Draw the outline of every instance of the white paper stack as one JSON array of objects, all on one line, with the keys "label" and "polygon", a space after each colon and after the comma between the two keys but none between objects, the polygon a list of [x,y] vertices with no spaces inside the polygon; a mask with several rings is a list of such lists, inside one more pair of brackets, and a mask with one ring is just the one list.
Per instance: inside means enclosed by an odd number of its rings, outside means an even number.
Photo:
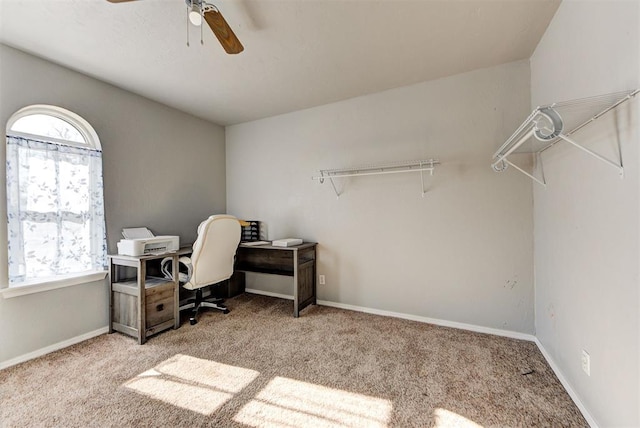
[{"label": "white paper stack", "polygon": [[303,240],[298,238],[287,238],[283,239],[275,240],[272,243],[273,246],[280,247],[289,247],[299,245],[303,243]]},{"label": "white paper stack", "polygon": [[268,245],[272,243],[268,241],[250,241],[248,242],[241,242],[240,245],[243,246],[249,247],[253,246]]}]

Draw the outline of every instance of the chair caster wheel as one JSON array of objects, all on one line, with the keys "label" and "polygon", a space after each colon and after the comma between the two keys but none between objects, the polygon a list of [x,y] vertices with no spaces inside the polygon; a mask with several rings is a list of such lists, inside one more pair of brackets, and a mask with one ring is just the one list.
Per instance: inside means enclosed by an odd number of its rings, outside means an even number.
[{"label": "chair caster wheel", "polygon": [[223,314],[228,314],[230,311],[227,309],[226,308],[223,312]]},{"label": "chair caster wheel", "polygon": [[190,318],[190,325],[194,325],[198,322],[197,321],[195,318]]}]

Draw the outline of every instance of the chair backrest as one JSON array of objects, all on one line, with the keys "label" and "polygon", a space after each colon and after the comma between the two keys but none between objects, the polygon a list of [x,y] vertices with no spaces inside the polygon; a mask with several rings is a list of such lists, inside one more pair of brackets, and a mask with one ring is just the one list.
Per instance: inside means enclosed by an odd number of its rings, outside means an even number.
[{"label": "chair backrest", "polygon": [[185,288],[193,289],[217,283],[230,278],[233,273],[235,254],[240,241],[241,227],[238,219],[230,215],[212,215],[198,226],[198,236],[193,246],[191,261],[193,268],[192,275]]}]

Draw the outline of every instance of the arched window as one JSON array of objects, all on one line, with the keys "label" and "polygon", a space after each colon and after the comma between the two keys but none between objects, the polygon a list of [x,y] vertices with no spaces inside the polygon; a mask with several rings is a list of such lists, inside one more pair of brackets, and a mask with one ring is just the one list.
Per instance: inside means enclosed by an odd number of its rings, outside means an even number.
[{"label": "arched window", "polygon": [[44,105],[32,105],[24,108],[15,113],[7,122],[7,160],[6,164],[7,192],[9,287],[37,284],[85,275],[98,271],[104,271],[106,264],[106,245],[101,146],[97,135],[89,123],[74,113],[59,107]]}]

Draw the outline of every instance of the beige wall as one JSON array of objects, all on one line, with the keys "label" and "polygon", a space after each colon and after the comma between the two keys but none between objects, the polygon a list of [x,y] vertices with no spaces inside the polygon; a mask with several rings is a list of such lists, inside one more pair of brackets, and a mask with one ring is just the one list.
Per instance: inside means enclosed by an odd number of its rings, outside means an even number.
[{"label": "beige wall", "polygon": [[[123,227],[148,226],[156,233],[180,235],[182,242],[194,242],[198,223],[210,214],[226,212],[224,128],[218,126],[5,46],[0,45],[0,123],[5,124],[10,116],[21,107],[33,104],[54,104],[68,109],[80,115],[94,127],[100,137],[103,150],[105,200],[109,251],[113,252]],[[108,294],[105,280],[42,293],[0,300],[0,363],[57,343],[108,326]],[[6,278],[6,246],[0,244],[0,278]],[[6,218],[4,178],[0,187],[0,218]],[[0,242],[6,242],[6,226],[0,228]],[[5,148],[0,144],[0,164],[4,164]]]},{"label": "beige wall", "polygon": [[[525,333],[533,333],[532,212],[532,189],[527,177],[507,177],[493,173],[490,167],[491,155],[529,111],[529,65],[527,60],[392,90],[280,116],[233,126],[226,128],[227,164],[227,203],[229,212],[244,218],[264,221],[268,228],[268,238],[299,237],[319,242],[318,273],[326,275],[326,285],[318,286],[318,299],[349,305]],[[338,200],[328,182],[322,185],[310,178],[323,169],[432,157],[437,157],[443,163],[427,181],[429,191],[422,199],[419,173],[349,178],[336,183],[344,192]],[[248,287],[283,294],[292,294],[291,282],[256,274],[249,279]]]},{"label": "beige wall", "polygon": [[[534,192],[535,266],[536,288],[536,335],[595,423],[601,426],[640,426],[640,378],[639,207],[638,159],[640,99],[636,98],[631,103],[575,134],[575,139],[615,160],[618,141],[622,146],[625,177],[622,181],[614,169],[566,144],[559,144],[545,153],[543,159],[548,185],[546,189],[536,186]],[[564,1],[531,59],[532,106],[640,87],[639,42],[640,3],[636,1]],[[581,370],[581,350],[586,350],[591,356],[591,377]]]}]

